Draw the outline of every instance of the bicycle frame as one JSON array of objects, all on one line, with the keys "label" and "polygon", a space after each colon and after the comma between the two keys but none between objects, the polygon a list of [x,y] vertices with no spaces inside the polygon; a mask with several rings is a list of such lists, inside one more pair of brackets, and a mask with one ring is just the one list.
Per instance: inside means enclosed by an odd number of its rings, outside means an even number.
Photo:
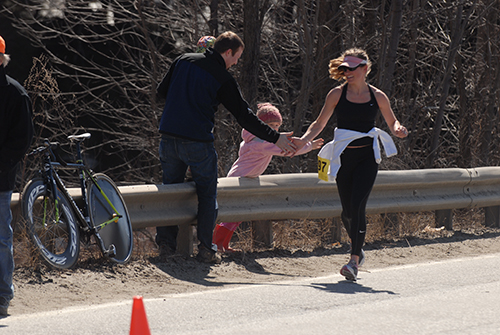
[{"label": "bicycle frame", "polygon": [[[63,163],[52,161],[51,156],[52,151],[50,145],[44,153],[43,176],[49,192],[55,193],[58,188],[67,197],[80,225],[81,229],[88,234],[94,234],[98,241],[102,250],[106,253],[110,252],[105,247],[103,242],[98,232],[107,225],[113,222],[117,222],[122,216],[111,202],[97,182],[92,173],[84,164],[81,152],[80,141],[76,141],[77,153],[77,159],[76,163]],[[90,180],[113,210],[112,218],[95,226],[90,221],[87,196],[86,180]],[[75,169],[79,171],[80,184],[83,207],[81,208],[77,205],[73,197],[70,195],[61,178],[55,169],[57,167],[62,168]],[[56,213],[56,218],[58,221],[59,213]],[[57,197],[54,197],[55,201],[57,202]]]}]

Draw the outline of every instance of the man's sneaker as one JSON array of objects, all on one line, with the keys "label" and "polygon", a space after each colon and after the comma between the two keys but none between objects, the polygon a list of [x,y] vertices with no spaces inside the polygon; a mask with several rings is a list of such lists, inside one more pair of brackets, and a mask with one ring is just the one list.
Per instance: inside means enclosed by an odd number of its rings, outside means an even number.
[{"label": "man's sneaker", "polygon": [[206,263],[216,264],[220,264],[222,260],[221,256],[214,251],[215,250],[208,249],[202,245],[199,248],[199,249],[198,253],[196,257],[199,261]]},{"label": "man's sneaker", "polygon": [[9,301],[6,299],[2,297],[0,297],[0,316],[7,316],[8,314]]},{"label": "man's sneaker", "polygon": [[350,261],[350,262],[342,267],[340,271],[341,275],[342,275],[348,280],[355,281],[357,280],[358,268],[358,267],[354,261]]},{"label": "man's sneaker", "polygon": [[365,253],[363,249],[361,249],[361,254],[360,252],[358,263],[358,267],[360,267],[364,264],[365,260]]}]

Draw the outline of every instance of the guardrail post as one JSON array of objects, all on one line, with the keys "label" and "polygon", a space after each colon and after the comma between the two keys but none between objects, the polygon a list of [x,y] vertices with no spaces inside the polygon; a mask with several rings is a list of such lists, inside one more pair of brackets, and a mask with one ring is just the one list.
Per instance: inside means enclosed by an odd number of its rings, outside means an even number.
[{"label": "guardrail post", "polygon": [[177,239],[177,252],[183,255],[189,256],[193,254],[193,228],[191,224],[183,224],[179,225],[179,231]]},{"label": "guardrail post", "polygon": [[438,228],[444,226],[446,230],[451,230],[453,229],[452,224],[452,218],[453,214],[451,209],[445,209],[443,210],[436,210],[435,212],[436,226]]},{"label": "guardrail post", "polygon": [[342,227],[343,225],[340,217],[333,217],[332,220],[331,231],[333,242],[341,242],[342,231]]},{"label": "guardrail post", "polygon": [[500,227],[500,206],[493,206],[491,207],[484,207],[485,215],[485,226],[490,227]]},{"label": "guardrail post", "polygon": [[273,246],[273,234],[272,221],[265,220],[252,221],[252,229],[253,243],[255,247],[259,247],[270,248]]},{"label": "guardrail post", "polygon": [[12,217],[11,226],[15,233],[19,232],[23,229],[24,223],[22,220],[24,220],[22,216],[20,203],[18,203],[14,205],[11,205],[11,209]]}]

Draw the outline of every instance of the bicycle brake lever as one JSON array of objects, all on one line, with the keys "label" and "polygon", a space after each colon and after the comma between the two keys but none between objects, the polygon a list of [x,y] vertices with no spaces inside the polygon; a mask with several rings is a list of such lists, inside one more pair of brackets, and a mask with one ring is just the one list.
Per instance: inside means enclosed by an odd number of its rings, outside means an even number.
[{"label": "bicycle brake lever", "polygon": [[44,141],[43,146],[40,146],[34,149],[26,155],[29,156],[34,155],[42,152],[48,149],[51,149],[51,144],[48,139],[44,139]]}]

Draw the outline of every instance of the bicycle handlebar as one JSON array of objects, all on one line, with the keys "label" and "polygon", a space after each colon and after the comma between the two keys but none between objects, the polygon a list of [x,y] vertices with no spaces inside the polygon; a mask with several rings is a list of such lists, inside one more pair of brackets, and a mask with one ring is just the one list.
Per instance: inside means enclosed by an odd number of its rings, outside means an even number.
[{"label": "bicycle handlebar", "polygon": [[41,153],[48,150],[50,153],[54,158],[54,160],[61,164],[63,167],[67,167],[67,162],[63,160],[59,153],[59,146],[60,146],[59,142],[51,142],[47,139],[44,140],[44,145],[37,148],[31,151],[28,155],[29,156],[30,156]]}]

